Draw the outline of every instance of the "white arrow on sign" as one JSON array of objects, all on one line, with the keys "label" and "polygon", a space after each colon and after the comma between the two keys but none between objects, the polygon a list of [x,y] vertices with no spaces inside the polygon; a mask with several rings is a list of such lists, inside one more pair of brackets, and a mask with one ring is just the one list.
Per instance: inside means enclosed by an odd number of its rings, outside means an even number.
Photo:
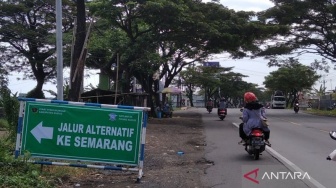
[{"label": "white arrow on sign", "polygon": [[41,139],[43,138],[48,139],[52,139],[53,137],[53,128],[51,127],[43,127],[43,122],[40,122],[35,128],[31,130],[32,135],[36,138],[39,143],[41,143]]}]

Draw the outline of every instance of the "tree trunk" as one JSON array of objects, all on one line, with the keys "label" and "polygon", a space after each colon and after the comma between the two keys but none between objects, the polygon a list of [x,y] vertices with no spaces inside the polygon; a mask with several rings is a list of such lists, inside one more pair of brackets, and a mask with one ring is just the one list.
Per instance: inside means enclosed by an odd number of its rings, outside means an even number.
[{"label": "tree trunk", "polygon": [[193,93],[191,84],[190,83],[187,87],[187,88],[189,91],[188,93],[187,91],[187,96],[190,101],[190,106],[193,107],[194,107],[193,100]]},{"label": "tree trunk", "polygon": [[32,60],[30,61],[33,73],[36,79],[37,84],[36,87],[27,93],[27,97],[30,98],[36,98],[41,99],[45,98],[44,94],[42,90],[43,88],[44,82],[46,75],[43,68],[43,63],[44,59],[42,60],[36,61]]},{"label": "tree trunk", "polygon": [[[86,36],[86,22],[85,5],[85,1],[83,0],[77,0],[77,25],[76,36],[73,54],[72,59],[72,63],[70,73],[70,85],[71,87],[69,91],[69,101],[79,101],[80,94],[81,90],[81,87],[83,83],[84,62],[81,62],[80,57],[81,54],[83,49]],[[78,69],[76,74],[75,75],[76,68],[77,69]],[[79,67],[77,68],[77,66],[81,66]]]}]

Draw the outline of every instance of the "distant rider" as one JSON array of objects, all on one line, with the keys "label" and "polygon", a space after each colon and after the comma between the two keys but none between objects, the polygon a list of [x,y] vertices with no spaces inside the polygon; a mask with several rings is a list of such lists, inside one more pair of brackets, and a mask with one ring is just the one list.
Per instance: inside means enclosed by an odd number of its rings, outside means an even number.
[{"label": "distant rider", "polygon": [[226,101],[224,97],[223,96],[220,100],[220,102],[218,104],[218,113],[217,111],[218,115],[221,109],[226,109],[227,103],[226,105]]},{"label": "distant rider", "polygon": [[208,110],[209,108],[212,109],[213,107],[213,102],[210,98],[207,102],[206,107]]}]

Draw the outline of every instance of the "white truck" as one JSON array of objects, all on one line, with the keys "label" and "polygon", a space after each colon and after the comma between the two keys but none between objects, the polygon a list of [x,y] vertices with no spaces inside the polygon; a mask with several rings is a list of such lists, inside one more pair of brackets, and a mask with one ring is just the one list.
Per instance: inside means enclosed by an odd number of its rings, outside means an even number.
[{"label": "white truck", "polygon": [[278,108],[285,109],[286,107],[286,98],[283,93],[284,92],[278,91],[274,91],[276,92],[272,95],[271,100],[271,108],[273,109]]}]

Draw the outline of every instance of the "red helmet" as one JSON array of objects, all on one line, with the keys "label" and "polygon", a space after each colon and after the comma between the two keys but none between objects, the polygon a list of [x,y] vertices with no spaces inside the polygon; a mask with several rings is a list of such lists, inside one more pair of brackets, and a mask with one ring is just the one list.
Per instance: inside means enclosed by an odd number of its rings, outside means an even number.
[{"label": "red helmet", "polygon": [[246,92],[244,95],[244,101],[247,103],[249,103],[257,100],[257,98],[254,93],[250,92]]}]

